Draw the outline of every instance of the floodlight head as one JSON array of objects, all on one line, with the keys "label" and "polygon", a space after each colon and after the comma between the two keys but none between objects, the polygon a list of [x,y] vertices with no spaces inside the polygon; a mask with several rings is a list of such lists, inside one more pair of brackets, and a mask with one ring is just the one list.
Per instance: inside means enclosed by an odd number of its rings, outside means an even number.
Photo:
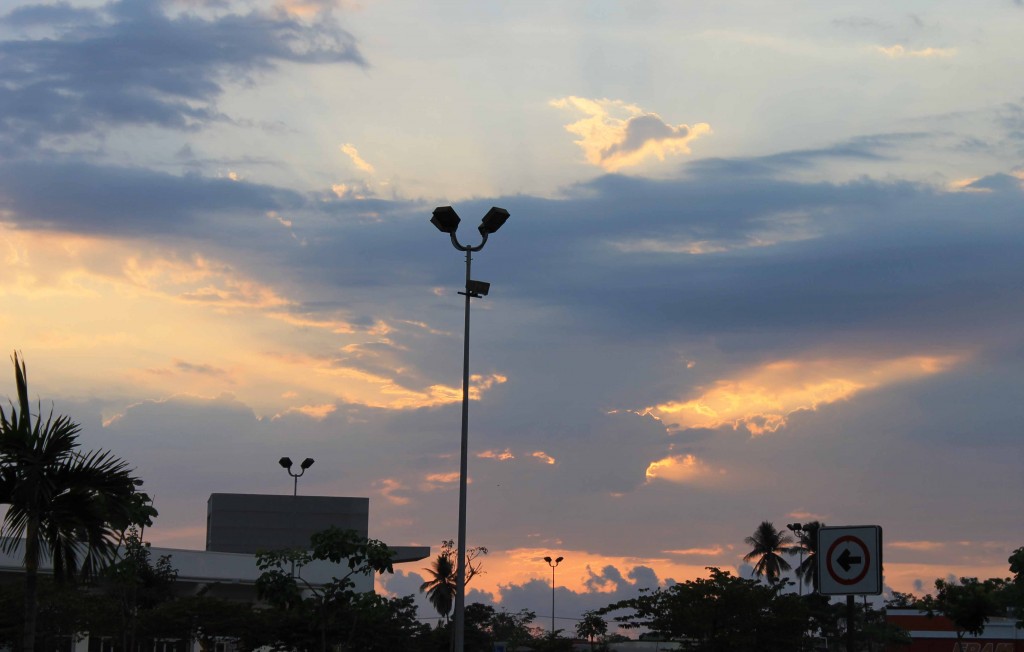
[{"label": "floodlight head", "polygon": [[290,469],[293,464],[289,457],[282,457],[279,461],[280,466],[286,469]]},{"label": "floodlight head", "polygon": [[312,466],[314,464],[315,460],[311,458],[305,458],[301,464],[301,469],[305,470]]},{"label": "floodlight head", "polygon": [[489,291],[490,283],[476,280],[469,280],[467,283],[467,290],[470,296],[475,297],[479,297],[486,296]]},{"label": "floodlight head", "polygon": [[460,222],[460,218],[451,206],[436,207],[432,214],[431,222],[439,231],[450,234],[455,233]]},{"label": "floodlight head", "polygon": [[550,556],[546,556],[545,558],[544,556],[544,561],[550,564],[552,562],[552,558]]},{"label": "floodlight head", "polygon": [[564,557],[559,556],[561,557],[556,558],[555,561],[556,564],[560,563],[564,558]]},{"label": "floodlight head", "polygon": [[482,235],[494,234],[505,222],[510,216],[509,212],[505,209],[497,207],[492,207],[484,217],[478,229]]},{"label": "floodlight head", "polygon": [[787,525],[787,528],[794,531],[800,530],[804,529],[803,528],[801,523],[793,523]]}]

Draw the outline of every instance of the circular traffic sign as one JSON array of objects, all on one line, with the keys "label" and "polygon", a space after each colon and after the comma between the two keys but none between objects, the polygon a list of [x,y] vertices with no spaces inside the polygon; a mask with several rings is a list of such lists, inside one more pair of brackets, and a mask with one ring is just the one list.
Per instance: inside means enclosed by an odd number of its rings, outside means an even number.
[{"label": "circular traffic sign", "polygon": [[845,586],[855,585],[865,578],[871,565],[869,547],[859,538],[852,535],[845,535],[836,539],[828,549],[826,557],[826,565],[829,576],[838,583]]}]

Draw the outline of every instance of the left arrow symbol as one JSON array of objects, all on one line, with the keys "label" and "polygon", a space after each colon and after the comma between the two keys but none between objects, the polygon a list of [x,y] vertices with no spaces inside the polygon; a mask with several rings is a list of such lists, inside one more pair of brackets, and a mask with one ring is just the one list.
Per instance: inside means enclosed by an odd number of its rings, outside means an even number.
[{"label": "left arrow symbol", "polygon": [[855,556],[851,555],[849,548],[845,548],[837,559],[838,563],[842,567],[844,571],[848,572],[852,566],[861,564],[863,560],[861,556]]}]

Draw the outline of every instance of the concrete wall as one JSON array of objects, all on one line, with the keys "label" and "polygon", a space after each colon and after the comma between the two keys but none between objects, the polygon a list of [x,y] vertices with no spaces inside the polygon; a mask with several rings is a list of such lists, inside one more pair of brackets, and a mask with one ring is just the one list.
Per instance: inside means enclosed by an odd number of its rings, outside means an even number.
[{"label": "concrete wall", "polygon": [[270,550],[286,548],[306,548],[313,533],[332,527],[354,530],[362,536],[368,536],[369,499],[364,497],[335,497],[213,493],[208,501],[206,551],[254,554],[259,550]]}]

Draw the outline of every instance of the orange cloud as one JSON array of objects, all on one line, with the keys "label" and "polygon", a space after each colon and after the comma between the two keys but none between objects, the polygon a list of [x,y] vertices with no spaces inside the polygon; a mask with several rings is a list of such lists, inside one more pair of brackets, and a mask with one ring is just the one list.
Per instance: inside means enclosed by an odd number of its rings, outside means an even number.
[{"label": "orange cloud", "polygon": [[340,150],[349,157],[357,168],[365,172],[372,174],[375,172],[375,167],[363,159],[354,145],[346,143],[346,144],[340,146]]},{"label": "orange cloud", "polygon": [[[262,416],[297,412],[321,419],[340,402],[390,409],[413,409],[461,402],[462,388],[433,383],[412,387],[398,378],[416,375],[416,370],[403,369],[399,348],[389,339],[393,326],[379,318],[369,326],[350,324],[342,314],[305,313],[298,310],[300,302],[222,262],[200,255],[175,255],[164,245],[147,247],[138,242],[19,230],[0,222],[0,298],[29,300],[33,308],[15,320],[0,315],[0,325],[8,339],[32,354],[32,365],[54,391],[78,392],[82,382],[81,372],[66,365],[66,351],[72,350],[96,360],[89,368],[106,390],[131,398],[169,396],[182,391],[182,373],[190,370],[187,387],[196,396],[215,397],[228,390]],[[502,374],[473,375],[469,394],[474,401],[508,379]],[[373,351],[374,372],[358,366]],[[82,316],[73,326],[67,323],[68,312]],[[223,373],[196,373],[217,368]],[[329,350],[335,354],[306,353]]]},{"label": "orange cloud", "polygon": [[773,432],[786,425],[789,415],[800,410],[815,410],[820,406],[848,399],[863,391],[941,373],[961,360],[959,355],[941,356],[908,356],[899,358],[875,360],[851,359],[783,360],[769,363],[749,370],[735,378],[719,380],[709,387],[703,388],[699,396],[687,400],[671,401],[644,409],[640,413],[651,415],[676,428],[717,428],[722,426],[745,427],[754,435]]},{"label": "orange cloud", "polygon": [[708,481],[724,474],[724,470],[715,471],[709,467],[695,456],[691,454],[684,455],[671,455],[651,463],[646,470],[647,482],[658,480],[664,480],[676,483],[684,483],[691,484]]},{"label": "orange cloud", "polygon": [[935,48],[929,47],[916,50],[908,50],[903,45],[895,44],[889,47],[877,46],[875,50],[893,59],[906,57],[913,58],[948,58],[956,55],[956,48]]},{"label": "orange cloud", "polygon": [[556,464],[555,458],[542,451],[533,451],[530,455],[535,458],[545,463],[545,464],[552,465]]},{"label": "orange cloud", "polygon": [[410,499],[405,496],[397,495],[397,493],[408,490],[399,480],[392,478],[384,478],[374,483],[374,486],[385,499],[392,504],[400,506],[406,505],[410,503]]},{"label": "orange cloud", "polygon": [[[336,411],[336,405],[327,402],[327,404],[311,405],[307,405],[291,408],[284,414],[293,413],[299,413],[316,420],[321,421]],[[275,415],[276,418],[282,415]]]},{"label": "orange cloud", "polygon": [[661,551],[667,554],[686,556],[695,556],[716,557],[726,552],[726,548],[720,545],[708,548],[697,548],[670,550]]},{"label": "orange cloud", "polygon": [[941,542],[927,541],[892,541],[886,542],[886,546],[892,548],[903,549],[915,551],[930,551],[944,548],[945,544]]},{"label": "orange cloud", "polygon": [[646,112],[638,106],[615,100],[602,99],[598,100],[570,96],[549,102],[551,106],[583,113],[587,116],[566,126],[566,130],[580,137],[575,143],[581,147],[588,162],[610,172],[637,165],[653,157],[663,162],[668,155],[690,154],[689,144],[698,137],[710,133],[711,129],[707,123],[670,125],[655,113]]},{"label": "orange cloud", "polygon": [[486,459],[492,459],[500,461],[512,460],[516,458],[507,447],[502,451],[498,451],[490,450],[482,452],[476,454],[476,457]]},{"label": "orange cloud", "polygon": [[445,485],[458,482],[460,478],[459,472],[452,472],[448,473],[437,473],[429,474],[425,477],[425,481],[431,485]]}]

